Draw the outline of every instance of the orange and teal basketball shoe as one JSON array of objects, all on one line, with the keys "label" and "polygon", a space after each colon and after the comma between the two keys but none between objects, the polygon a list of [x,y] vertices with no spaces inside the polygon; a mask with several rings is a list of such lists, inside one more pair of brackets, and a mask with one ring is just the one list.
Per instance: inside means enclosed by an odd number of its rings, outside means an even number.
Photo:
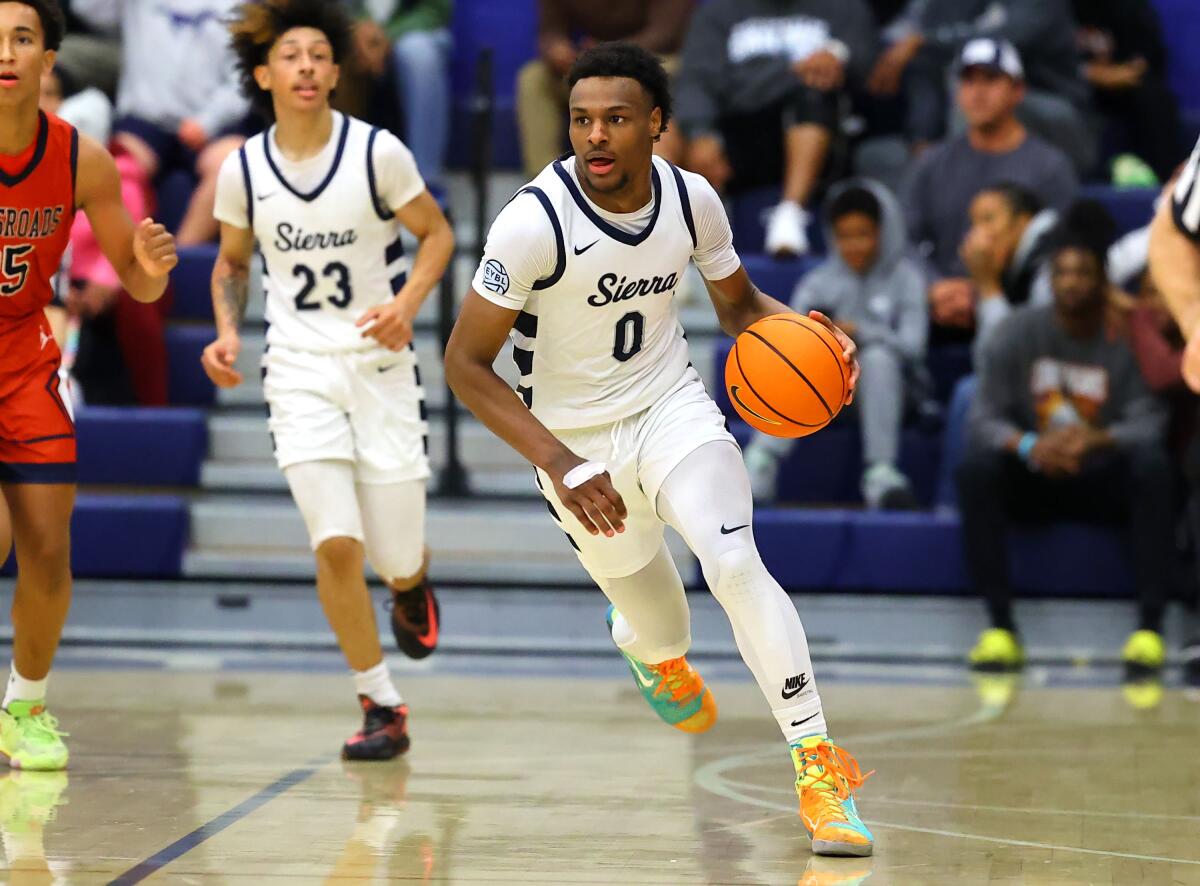
[{"label": "orange and teal basketball shoe", "polygon": [[[683,656],[655,664],[643,663],[618,648],[632,672],[637,687],[648,703],[663,721],[684,732],[695,733],[705,732],[715,724],[717,717],[717,708],[711,693],[698,673],[691,667]],[[606,615],[610,636],[616,615],[615,607],[610,604]]]},{"label": "orange and teal basketball shoe", "polygon": [[46,710],[44,701],[11,701],[6,709],[0,711],[0,753],[7,757],[11,768],[46,771],[66,769],[69,755],[63,739],[67,734],[58,729],[58,721]]},{"label": "orange and teal basketball shoe", "polygon": [[853,793],[872,772],[863,775],[855,758],[822,735],[811,735],[790,746],[796,771],[796,788],[800,805],[799,814],[811,838],[813,854],[831,856],[870,856],[873,851],[874,836],[858,816]]}]

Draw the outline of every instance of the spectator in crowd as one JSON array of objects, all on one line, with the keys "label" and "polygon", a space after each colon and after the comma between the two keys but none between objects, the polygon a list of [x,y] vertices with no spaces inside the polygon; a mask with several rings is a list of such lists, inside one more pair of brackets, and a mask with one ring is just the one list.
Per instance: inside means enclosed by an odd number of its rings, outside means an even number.
[{"label": "spectator in crowd", "polygon": [[1185,339],[1152,279],[1147,272],[1143,277],[1137,305],[1130,320],[1131,342],[1140,369],[1149,389],[1164,399],[1170,409],[1168,436],[1169,447],[1178,466],[1176,486],[1181,492],[1184,520],[1188,532],[1196,574],[1189,584],[1191,592],[1189,638],[1183,651],[1185,682],[1190,686],[1200,686],[1200,598],[1196,590],[1200,582],[1200,429],[1197,399],[1184,382],[1182,370]]},{"label": "spectator in crowd", "polygon": [[[64,367],[82,387],[80,399],[91,404],[166,406],[168,366],[164,330],[171,301],[168,297],[148,305],[137,301],[122,289],[118,275],[102,252],[85,213],[75,217],[64,275],[65,307],[57,308],[50,319],[64,356]],[[113,107],[106,95],[94,87],[77,90],[69,74],[53,69],[42,76],[41,110],[59,116],[102,144],[110,141]],[[115,159],[121,183],[123,201],[132,218],[141,219],[150,214],[140,171],[131,155],[122,153]],[[68,343],[68,326],[76,333]]]},{"label": "spectator in crowd", "polygon": [[[863,180],[850,182],[831,192],[827,212],[827,241],[834,246],[834,254],[800,281],[792,298],[791,306],[801,314],[819,308],[856,340],[861,374],[854,405],[862,433],[864,464],[861,487],[864,502],[873,509],[909,509],[918,505],[909,481],[897,467],[905,403],[913,400],[913,382],[923,368],[928,325],[927,306],[920,266],[908,256],[903,216],[895,197],[877,182]],[[796,441],[757,435],[744,452],[756,500],[774,500],[779,466]]]},{"label": "spectator in crowd", "polygon": [[[1149,166],[1160,182],[1168,179],[1185,150],[1177,101],[1166,82],[1167,70],[1166,51],[1157,14],[1150,0],[1073,0],[1074,13],[1079,26],[1078,39],[1085,62],[1085,72],[1099,108],[1110,118],[1121,122],[1128,148]],[[1117,167],[1114,178],[1121,179],[1121,172]]]},{"label": "spectator in crowd", "polygon": [[902,87],[908,106],[908,135],[918,149],[944,136],[951,115],[947,84],[952,64],[965,45],[977,44],[979,38],[1002,40],[1015,47],[1025,64],[1028,93],[1017,114],[1029,128],[1067,153],[1080,173],[1090,170],[1094,162],[1096,139],[1085,122],[1090,92],[1081,75],[1069,0],[910,0],[906,10],[888,29],[891,46],[881,55],[867,86],[874,94],[895,94]]},{"label": "spectator in crowd", "polygon": [[121,49],[119,41],[109,34],[99,33],[73,11],[73,6],[78,0],[61,0],[67,23],[67,31],[56,57],[56,69],[73,84],[81,90],[97,88],[111,98],[116,95],[121,62]]},{"label": "spectator in crowd", "polygon": [[959,251],[968,229],[970,204],[980,189],[1003,181],[1019,185],[1038,195],[1045,206],[1061,210],[1067,207],[1078,190],[1078,181],[1067,155],[1027,130],[1014,114],[1026,95],[1021,60],[1010,43],[988,39],[973,41],[964,48],[958,73],[958,104],[969,126],[966,132],[928,150],[918,158],[908,176],[902,201],[906,211],[909,237],[929,262],[931,313],[934,323],[945,327],[965,323],[964,311],[973,301],[972,289]]},{"label": "spectator in crowd", "polygon": [[218,229],[213,214],[217,174],[224,158],[243,144],[249,105],[240,92],[235,65],[224,23],[237,0],[179,0],[171,5],[130,0],[73,0],[72,9],[93,27],[120,32],[123,54],[114,143],[135,159],[147,183],[170,169],[181,167],[194,172],[199,182],[175,239],[180,247],[210,241]]},{"label": "spectator in crowd", "polygon": [[358,61],[371,75],[381,77],[390,71],[395,81],[395,94],[401,105],[401,117],[404,121],[403,140],[412,152],[424,181],[436,192],[444,187],[444,167],[449,136],[450,116],[453,105],[450,83],[451,23],[453,0],[351,0],[351,8],[360,18],[355,30]]},{"label": "spectator in crowd", "polygon": [[676,118],[687,141],[686,166],[705,176],[718,191],[782,184],[782,200],[771,214],[766,233],[766,251],[778,257],[803,254],[809,251],[806,229],[810,219],[805,207],[817,187],[838,123],[838,97],[844,94],[848,79],[863,79],[874,56],[876,37],[872,13],[862,0],[710,0],[697,11],[687,37],[676,89]]},{"label": "spectator in crowd", "polygon": [[[589,0],[539,0],[538,57],[521,68],[517,76],[517,113],[526,175],[532,179],[547,165],[563,153],[565,137],[564,122],[568,96],[565,78],[580,52],[598,42],[621,40],[635,44],[660,56],[671,74],[677,67],[676,55],[680,50],[695,0],[609,0],[601,4]],[[669,128],[658,145],[657,152],[676,163],[680,159],[678,138]]]},{"label": "spectator in crowd", "polygon": [[1141,622],[1121,653],[1131,673],[1157,671],[1165,660],[1161,628],[1172,569],[1171,470],[1163,445],[1165,410],[1146,388],[1129,344],[1105,332],[1107,289],[1103,248],[1076,234],[1066,233],[1052,256],[1053,306],[1026,306],[1007,318],[988,342],[978,368],[979,387],[970,412],[967,449],[957,479],[967,569],[972,588],[986,600],[991,623],[970,654],[971,665],[983,669],[1016,668],[1025,659],[1013,615],[1005,533],[1010,522],[1037,523],[1065,520],[1127,524],[1131,530]]},{"label": "spectator in crowd", "polygon": [[969,212],[971,226],[959,250],[970,280],[974,301],[940,306],[953,313],[942,315],[951,325],[976,326],[975,344],[976,358],[991,332],[1018,306],[1027,303],[1046,305],[1052,301],[1048,257],[1059,216],[1055,210],[1043,207],[1036,194],[1018,185],[1002,183],[984,187],[972,200]]}]

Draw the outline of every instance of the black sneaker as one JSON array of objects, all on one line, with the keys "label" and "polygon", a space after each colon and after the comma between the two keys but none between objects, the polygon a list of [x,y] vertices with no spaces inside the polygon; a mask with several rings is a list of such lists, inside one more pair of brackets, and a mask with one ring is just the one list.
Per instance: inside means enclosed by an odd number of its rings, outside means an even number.
[{"label": "black sneaker", "polygon": [[359,701],[364,713],[363,728],[344,743],[342,754],[344,760],[389,760],[407,751],[411,745],[407,730],[407,705],[403,704],[394,708],[379,706],[366,696],[360,695]]},{"label": "black sneaker", "polygon": [[440,609],[432,586],[426,579],[418,587],[408,591],[393,592],[390,604],[392,629],[399,649],[409,658],[420,659],[427,657],[436,649],[439,637],[440,619]]}]

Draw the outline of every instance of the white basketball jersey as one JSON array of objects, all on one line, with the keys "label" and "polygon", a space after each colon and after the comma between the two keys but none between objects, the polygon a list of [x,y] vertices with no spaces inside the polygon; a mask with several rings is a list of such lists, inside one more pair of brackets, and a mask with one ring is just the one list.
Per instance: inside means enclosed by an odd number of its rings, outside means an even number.
[{"label": "white basketball jersey", "polygon": [[251,138],[240,151],[250,224],[265,262],[267,345],[324,353],[366,350],[379,346],[354,325],[365,310],[391,300],[406,282],[408,265],[399,236],[399,224],[377,194],[372,154],[378,130],[346,115],[339,130],[335,129],[336,153],[326,178],[308,194],[292,186],[280,170],[268,132]]},{"label": "white basketball jersey", "polygon": [[[679,170],[655,156],[652,169],[654,211],[642,232],[628,233],[607,222],[588,202],[564,165],[575,160],[555,161],[520,192],[535,195],[549,216],[557,239],[557,265],[552,275],[538,282],[513,327],[513,356],[522,376],[517,390],[536,417],[550,429],[583,428],[614,422],[649,407],[681,379],[689,364],[688,348],[678,318],[675,291],[697,244],[689,197]],[[485,263],[483,273],[504,273],[502,265]]]}]

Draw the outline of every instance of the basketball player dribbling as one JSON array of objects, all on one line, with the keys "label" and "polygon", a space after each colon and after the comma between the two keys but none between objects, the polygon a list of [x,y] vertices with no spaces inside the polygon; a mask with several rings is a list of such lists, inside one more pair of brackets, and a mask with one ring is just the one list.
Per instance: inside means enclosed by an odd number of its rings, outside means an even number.
[{"label": "basketball player dribbling", "polygon": [[174,241],[166,229],[147,218],[135,227],[122,202],[117,167],[104,148],[56,117],[39,112],[41,76],[52,67],[66,27],[57,0],[14,0],[0,3],[0,492],[0,564],[8,557],[11,543],[16,543],[17,577],[13,607],[13,661],[0,715],[0,750],[13,768],[51,770],[65,769],[69,755],[61,733],[45,702],[48,677],[71,601],[70,522],[75,497],[76,443],[69,398],[59,382],[60,353],[43,310],[53,297],[52,277],[59,269],[77,209],[85,211],[103,252],[119,275],[123,288],[139,302],[154,302],[163,294],[170,270],[177,264]]},{"label": "basketball player dribbling", "polygon": [[[438,607],[427,577],[424,525],[427,476],[425,408],[412,340],[413,321],[423,301],[442,276],[453,252],[453,232],[420,176],[410,151],[395,136],[333,111],[328,102],[351,44],[351,23],[341,5],[323,0],[269,0],[242,4],[230,26],[244,89],[276,123],[227,159],[219,175],[215,215],[221,223],[220,251],[213,273],[213,298],[218,337],[204,352],[202,365],[218,387],[234,387],[243,380],[234,365],[240,348],[239,326],[246,311],[251,260],[256,247],[264,259],[268,330],[262,373],[276,458],[305,521],[316,560],[318,597],[351,669],[364,724],[342,747],[346,759],[389,759],[408,750],[407,711],[384,660],[363,567],[365,558],[392,590],[392,628],[401,650],[414,659],[429,656],[438,642]],[[410,272],[399,237],[401,224],[421,242]]]},{"label": "basketball player dribbling", "polygon": [[[455,392],[477,417],[535,465],[538,486],[587,571],[610,599],[610,630],[643,695],[664,721],[688,732],[704,732],[717,718],[712,694],[684,657],[690,645],[689,613],[682,581],[663,539],[664,523],[676,528],[700,561],[706,583],[729,617],[741,654],[756,678],[791,749],[802,818],[818,855],[870,855],[874,838],[858,816],[852,793],[865,779],[853,757],[829,740],[803,626],[791,601],[765,568],[753,539],[751,490],[739,449],[691,364],[672,296],[690,258],[705,277],[723,330],[734,336],[760,318],[789,310],[754,287],[733,248],[731,232],[718,196],[704,180],[653,156],[652,149],[669,122],[671,106],[667,75],[654,56],[630,44],[602,44],[582,54],[569,74],[572,156],[554,162],[515,196],[499,215],[447,349],[447,376]],[[515,394],[493,370],[493,360],[510,334],[522,379]],[[835,333],[851,369],[850,399],[857,374],[853,343],[820,314],[812,314]]]}]

